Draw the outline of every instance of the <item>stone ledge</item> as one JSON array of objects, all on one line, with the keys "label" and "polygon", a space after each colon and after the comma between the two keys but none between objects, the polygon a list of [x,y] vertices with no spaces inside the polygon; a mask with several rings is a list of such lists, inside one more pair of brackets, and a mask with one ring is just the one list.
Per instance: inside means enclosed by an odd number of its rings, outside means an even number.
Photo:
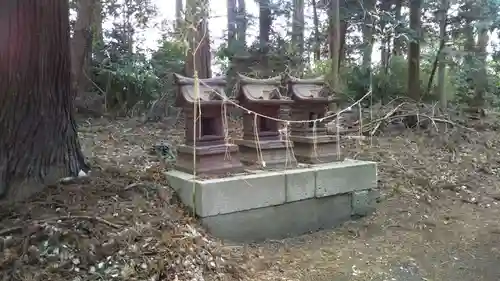
[{"label": "stone ledge", "polygon": [[169,185],[174,189],[184,204],[195,210],[196,214],[201,217],[205,217],[271,206],[313,198],[318,198],[374,188],[377,183],[377,174],[376,163],[372,162],[352,160],[344,160],[346,161],[313,165],[276,172],[258,170],[250,171],[246,174],[235,175],[230,177],[204,180],[200,179],[194,179],[191,174],[173,170],[166,173]]},{"label": "stone ledge", "polygon": [[311,168],[301,168],[297,169],[293,169],[284,171],[286,183],[285,182],[286,190],[286,202],[292,202],[312,198],[314,198],[316,185],[315,182],[315,170]]},{"label": "stone ledge", "polygon": [[209,179],[205,180],[201,179],[194,179],[192,175],[179,171],[173,170],[166,173],[169,185],[176,191],[182,202],[190,208],[195,210],[196,214],[201,217],[211,216],[282,204],[286,201],[285,180],[285,174],[277,172],[259,172],[252,174],[236,175],[225,178]]},{"label": "stone ledge", "polygon": [[377,167],[375,162],[346,159],[345,161],[314,165],[316,172],[315,181],[316,179],[315,196],[318,197],[323,197],[346,193],[354,191],[370,189],[377,187]]}]

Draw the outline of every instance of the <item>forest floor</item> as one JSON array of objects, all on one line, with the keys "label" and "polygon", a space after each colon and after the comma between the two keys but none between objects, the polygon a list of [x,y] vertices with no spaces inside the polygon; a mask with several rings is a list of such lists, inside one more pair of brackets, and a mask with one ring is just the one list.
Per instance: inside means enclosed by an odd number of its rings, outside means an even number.
[{"label": "forest floor", "polygon": [[437,132],[433,129],[386,132],[370,140],[354,140],[344,144],[350,158],[371,160],[379,162],[379,185],[382,197],[375,214],[346,224],[335,229],[283,240],[247,245],[224,243],[207,235],[185,211],[167,186],[163,173],[167,165],[150,150],[155,143],[167,141],[174,145],[182,139],[182,131],[167,122],[145,125],[136,120],[106,121],[82,121],[80,129],[83,148],[93,167],[90,178],[77,180],[49,188],[47,192],[22,204],[0,207],[0,280],[269,280],[315,280],[319,281],[344,280],[400,280],[404,281],[431,280],[439,281],[500,280],[500,133],[500,124],[495,121],[476,121],[467,125],[475,131],[456,129]]}]

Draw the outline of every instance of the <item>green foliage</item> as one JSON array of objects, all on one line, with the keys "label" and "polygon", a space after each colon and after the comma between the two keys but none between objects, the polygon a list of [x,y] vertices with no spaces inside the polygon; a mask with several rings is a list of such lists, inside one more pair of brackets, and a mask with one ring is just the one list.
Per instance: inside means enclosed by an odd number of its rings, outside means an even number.
[{"label": "green foliage", "polygon": [[[398,98],[405,97],[407,92],[407,79],[408,75],[407,60],[403,57],[396,56],[391,59],[387,69],[380,65],[376,65],[371,71],[355,64],[347,67],[340,68],[340,76],[339,97],[345,102],[353,102],[359,99],[367,93],[372,85],[372,102],[375,103],[380,101],[387,102],[393,99]],[[456,86],[459,81],[465,81],[460,75],[460,73],[448,72],[447,76],[445,79],[446,83],[445,87],[449,95],[449,99],[453,98],[453,92],[461,91],[465,94],[466,90]],[[318,64],[307,76],[316,76],[321,74],[326,75],[327,83],[331,78],[330,73],[331,61],[327,60]],[[432,68],[432,62],[423,62],[420,77],[422,94],[426,92],[429,79]],[[432,102],[439,100],[434,91],[437,81],[436,73],[435,76],[430,95],[424,95],[423,100]]]},{"label": "green foliage", "polygon": [[177,72],[182,72],[184,65],[184,52],[180,45],[167,38],[164,38],[159,49],[154,53],[150,60],[141,54],[125,54],[119,57],[107,58],[102,63],[94,62],[93,71],[93,80],[96,86],[96,91],[100,91],[106,95],[107,109],[123,115],[128,115],[133,110],[144,111],[155,100],[165,93],[172,93],[169,88],[172,83],[172,73]]},{"label": "green foliage", "polygon": [[160,86],[158,78],[152,69],[150,63],[141,55],[132,55],[113,61],[108,59],[100,63],[95,64],[93,70],[95,84],[102,90],[106,96],[106,103],[107,109],[125,115],[129,114],[132,109],[145,109],[152,101],[158,97]]}]

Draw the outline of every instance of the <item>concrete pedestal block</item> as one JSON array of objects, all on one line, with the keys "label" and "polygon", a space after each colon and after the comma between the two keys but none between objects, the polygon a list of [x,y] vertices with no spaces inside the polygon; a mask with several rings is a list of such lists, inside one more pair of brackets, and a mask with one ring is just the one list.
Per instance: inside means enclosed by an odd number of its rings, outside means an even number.
[{"label": "concrete pedestal block", "polygon": [[181,200],[190,208],[194,208],[202,223],[212,234],[220,238],[236,241],[257,241],[267,239],[277,239],[333,227],[354,217],[368,214],[375,209],[376,194],[372,189],[376,187],[377,179],[376,163],[363,161],[347,160],[341,162],[314,165],[277,172],[259,170],[217,179],[193,179],[192,175],[173,170],[166,173],[169,185],[176,191]]},{"label": "concrete pedestal block", "polygon": [[370,214],[375,211],[376,202],[379,197],[379,193],[377,189],[370,189],[366,190],[356,191],[352,192],[352,216],[365,216]]},{"label": "concrete pedestal block", "polygon": [[316,197],[332,196],[332,195],[374,188],[377,186],[377,170],[375,162],[359,161],[347,159],[347,160],[339,162],[327,163],[328,164],[315,165],[316,171]]},{"label": "concrete pedestal block", "polygon": [[277,172],[260,172],[249,174],[234,175],[226,178],[206,179],[194,179],[192,175],[182,172],[174,170],[167,172],[167,179],[169,184],[177,193],[183,203],[190,208],[195,210],[196,214],[201,217],[211,216],[282,204],[286,202],[285,189],[285,174]]}]

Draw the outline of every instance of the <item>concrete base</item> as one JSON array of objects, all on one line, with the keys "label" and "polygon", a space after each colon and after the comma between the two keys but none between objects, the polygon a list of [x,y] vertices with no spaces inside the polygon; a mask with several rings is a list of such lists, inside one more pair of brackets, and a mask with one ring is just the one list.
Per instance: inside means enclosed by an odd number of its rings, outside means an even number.
[{"label": "concrete base", "polygon": [[[258,142],[254,140],[248,140],[238,139],[234,141],[238,145],[239,151],[240,161],[247,166],[258,167],[265,169],[288,169],[296,167],[298,163],[293,156],[293,143],[279,140],[265,140]],[[259,157],[259,148],[260,150],[260,155],[262,158]],[[264,161],[265,166],[260,162]]]},{"label": "concrete base", "polygon": [[294,153],[298,161],[302,163],[313,164],[319,164],[339,161],[343,161],[345,157],[340,150],[339,152],[336,137],[325,135],[320,135],[315,137],[308,136],[291,136],[290,139],[294,144]]},{"label": "concrete base", "polygon": [[366,215],[373,211],[376,197],[377,171],[375,162],[346,160],[341,162],[314,165],[277,172],[263,171],[249,171],[245,174],[235,175],[230,177],[204,180],[193,179],[192,175],[175,170],[167,172],[168,183],[177,193],[183,203],[196,212],[202,223],[214,236],[238,242],[248,242],[282,238],[336,226],[356,216]]}]

